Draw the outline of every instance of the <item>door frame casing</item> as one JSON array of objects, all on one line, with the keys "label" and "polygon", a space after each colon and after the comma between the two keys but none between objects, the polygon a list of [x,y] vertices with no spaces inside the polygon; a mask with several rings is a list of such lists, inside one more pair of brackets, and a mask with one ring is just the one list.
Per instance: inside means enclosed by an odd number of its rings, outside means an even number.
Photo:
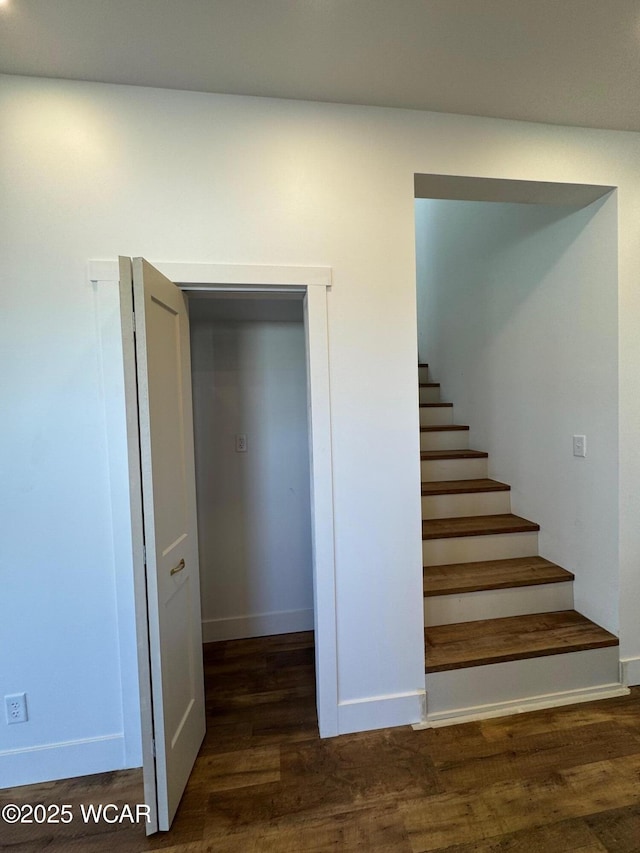
[{"label": "door frame casing", "polygon": [[[151,260],[152,265],[186,292],[224,291],[229,292],[299,292],[303,295],[308,397],[316,676],[318,721],[321,738],[338,735],[338,677],[331,412],[328,337],[327,292],[332,283],[331,268],[193,263],[164,263]],[[131,348],[121,338],[118,261],[89,261],[89,278],[96,291],[103,387],[110,392],[109,404],[105,401],[106,436],[111,488],[114,565],[118,606],[118,632],[123,658],[133,641],[132,613],[135,600],[135,632],[138,654],[138,675],[142,729],[150,708],[151,688],[148,663],[148,642],[146,600],[141,594],[144,584],[144,558],[141,539],[136,532],[136,519],[140,509],[130,497],[130,472],[123,471],[123,458],[131,468],[124,401],[124,376],[130,367]],[[131,667],[121,666],[123,696],[124,766],[140,766],[144,757],[140,750],[140,727],[135,719],[135,703],[130,695],[132,686]],[[122,362],[114,355],[122,352]],[[123,513],[123,501],[129,511]]]}]

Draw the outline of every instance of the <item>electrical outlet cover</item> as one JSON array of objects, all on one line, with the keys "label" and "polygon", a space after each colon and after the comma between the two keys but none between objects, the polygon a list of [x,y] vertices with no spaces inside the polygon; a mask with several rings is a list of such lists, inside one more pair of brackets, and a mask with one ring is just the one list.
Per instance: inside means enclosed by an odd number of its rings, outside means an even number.
[{"label": "electrical outlet cover", "polygon": [[5,695],[5,705],[7,724],[13,724],[26,722],[28,718],[25,693]]}]

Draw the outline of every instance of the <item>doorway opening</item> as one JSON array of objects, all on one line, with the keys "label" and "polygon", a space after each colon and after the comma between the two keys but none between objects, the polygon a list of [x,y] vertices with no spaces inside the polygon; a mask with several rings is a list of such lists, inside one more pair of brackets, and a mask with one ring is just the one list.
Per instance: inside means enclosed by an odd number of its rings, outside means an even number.
[{"label": "doorway opening", "polygon": [[[156,335],[159,362],[184,354],[182,343],[176,351],[167,327],[153,330],[147,337],[146,308],[134,314],[130,258],[117,261],[91,261],[88,275],[96,287],[105,387],[109,388],[109,408],[106,413],[113,517],[113,542],[119,613],[125,766],[146,768],[156,766],[153,719],[158,712],[155,695],[152,702],[151,662],[155,653],[148,622],[145,555],[140,464],[141,442],[148,441],[138,429],[141,400],[139,389],[145,398],[150,390],[145,376],[140,387],[136,379],[136,351],[145,364],[151,364],[143,342]],[[217,292],[240,298],[256,292],[272,299],[286,294],[302,302],[304,339],[303,364],[307,379],[308,464],[314,628],[317,720],[321,738],[338,734],[336,635],[332,463],[327,313],[327,291],[331,284],[330,268],[171,263],[149,264],[138,258],[133,264],[139,274],[145,269],[164,291],[169,299],[186,307],[187,298],[208,297]],[[169,574],[179,582],[189,575],[190,560],[180,560]],[[154,383],[165,411],[162,369],[156,367]],[[149,312],[166,300],[149,293]],[[191,377],[187,370],[181,384],[191,397]],[[170,410],[160,420],[176,420]],[[144,414],[148,424],[149,407],[147,398]],[[186,318],[186,338],[188,346],[189,324]]]},{"label": "doorway opening", "polygon": [[203,643],[314,630],[306,360],[302,294],[210,293],[189,296],[192,388]]}]

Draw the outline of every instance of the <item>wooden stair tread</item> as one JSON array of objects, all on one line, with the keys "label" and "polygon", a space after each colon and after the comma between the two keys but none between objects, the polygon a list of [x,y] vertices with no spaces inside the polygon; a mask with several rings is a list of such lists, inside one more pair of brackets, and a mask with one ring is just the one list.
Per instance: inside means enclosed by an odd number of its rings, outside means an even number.
[{"label": "wooden stair tread", "polygon": [[575,575],[565,569],[539,556],[533,556],[496,560],[460,563],[447,565],[428,566],[423,569],[424,591],[425,596],[434,596],[474,592],[482,590],[501,589],[573,581]]},{"label": "wooden stair tread", "polygon": [[422,520],[422,540],[475,536],[524,532],[535,532],[539,530],[538,524],[509,513],[505,514]]},{"label": "wooden stair tread", "polygon": [[442,424],[440,425],[426,425],[420,427],[420,432],[428,432],[451,431],[469,431],[469,425],[451,424]]},{"label": "wooden stair tread", "polygon": [[618,638],[573,610],[509,617],[430,627],[425,629],[426,672],[430,673],[483,665],[608,647],[618,645]]},{"label": "wooden stair tread", "polygon": [[428,402],[426,403],[419,403],[419,407],[422,408],[449,407],[453,407],[453,402]]},{"label": "wooden stair tread", "polygon": [[478,458],[488,458],[488,453],[484,451],[480,451],[469,449],[458,449],[456,450],[439,450],[421,451],[420,457],[423,461],[428,460],[432,460]]},{"label": "wooden stair tread", "polygon": [[485,479],[454,480],[452,481],[425,481],[421,483],[421,492],[422,496],[487,492],[506,491],[510,491],[510,486],[495,480],[483,478]]}]

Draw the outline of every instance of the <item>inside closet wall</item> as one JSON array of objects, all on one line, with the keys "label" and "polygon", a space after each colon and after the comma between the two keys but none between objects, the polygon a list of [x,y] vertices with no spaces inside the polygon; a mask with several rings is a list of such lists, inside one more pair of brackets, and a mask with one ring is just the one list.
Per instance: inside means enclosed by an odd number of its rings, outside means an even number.
[{"label": "inside closet wall", "polygon": [[302,299],[298,297],[212,294],[190,298],[191,349],[203,632],[203,642],[274,634],[313,629],[312,570],[305,346]]}]

